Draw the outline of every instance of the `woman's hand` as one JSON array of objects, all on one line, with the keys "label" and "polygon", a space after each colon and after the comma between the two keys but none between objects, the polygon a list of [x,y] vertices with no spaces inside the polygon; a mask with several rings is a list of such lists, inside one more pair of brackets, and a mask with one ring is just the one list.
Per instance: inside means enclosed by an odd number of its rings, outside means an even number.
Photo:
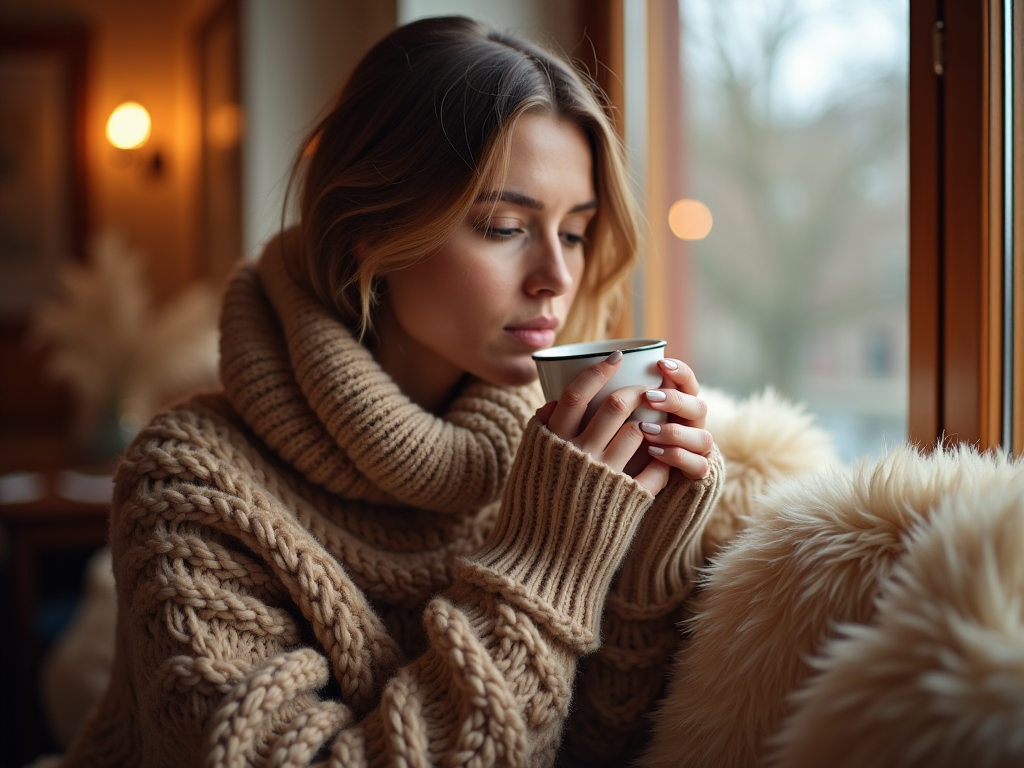
[{"label": "woman's hand", "polygon": [[[558,401],[549,402],[538,411],[538,415],[551,431],[617,471],[621,471],[646,438],[651,444],[647,450],[653,459],[634,479],[654,495],[667,485],[671,466],[678,467],[687,477],[700,478],[708,472],[706,457],[713,444],[709,434],[703,430],[706,405],[696,397],[698,384],[691,370],[681,362],[674,360],[661,361],[663,384],[660,390],[648,390],[644,387],[627,387],[616,391],[607,397],[585,429],[579,428],[589,404],[621,364],[621,352],[614,352],[606,359],[590,366],[565,389]],[[669,415],[669,423],[659,424],[628,422],[629,414],[644,403]]]},{"label": "woman's hand", "polygon": [[699,479],[705,477],[709,469],[708,457],[714,445],[713,437],[705,428],[707,409],[706,403],[698,397],[699,385],[693,372],[683,361],[667,358],[658,362],[663,375],[662,388],[645,392],[645,398],[650,408],[668,414],[668,423],[641,422],[640,427],[650,445],[648,451],[652,457],[669,466],[679,469],[686,478]]}]

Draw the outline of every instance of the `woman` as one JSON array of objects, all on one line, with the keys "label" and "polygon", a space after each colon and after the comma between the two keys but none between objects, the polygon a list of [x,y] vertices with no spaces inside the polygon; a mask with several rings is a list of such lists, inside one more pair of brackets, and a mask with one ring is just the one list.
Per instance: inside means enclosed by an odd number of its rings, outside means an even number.
[{"label": "woman", "polygon": [[[159,415],[129,448],[117,476],[111,535],[119,605],[117,652],[110,686],[68,754],[66,764],[297,765],[328,759],[335,765],[537,765],[623,761],[641,738],[675,640],[678,608],[690,590],[703,522],[722,476],[692,372],[679,361],[665,361],[663,389],[620,389],[581,433],[583,409],[618,365],[618,352],[585,372],[557,402],[541,405],[531,353],[556,341],[598,336],[607,329],[636,254],[636,226],[616,136],[593,93],[567,64],[518,39],[497,34],[463,18],[424,20],[396,30],[367,54],[306,146],[299,226],[273,241],[255,267],[243,267],[227,290],[222,317],[222,392],[200,395]],[[643,398],[672,417],[664,426],[623,423]],[[646,439],[652,460],[634,479],[620,470]]]}]

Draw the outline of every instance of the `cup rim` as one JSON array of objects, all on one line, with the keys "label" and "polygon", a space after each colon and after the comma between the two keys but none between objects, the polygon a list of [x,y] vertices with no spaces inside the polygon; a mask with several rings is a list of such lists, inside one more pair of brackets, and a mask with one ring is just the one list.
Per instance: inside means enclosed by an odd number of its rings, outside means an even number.
[{"label": "cup rim", "polygon": [[[647,351],[667,346],[667,340],[647,338],[627,338],[625,339],[613,339],[588,342],[580,342],[550,347],[532,354],[532,358],[538,362],[546,362],[606,356],[617,350],[625,354]],[[576,352],[572,349],[595,344],[613,345],[605,351]]]}]

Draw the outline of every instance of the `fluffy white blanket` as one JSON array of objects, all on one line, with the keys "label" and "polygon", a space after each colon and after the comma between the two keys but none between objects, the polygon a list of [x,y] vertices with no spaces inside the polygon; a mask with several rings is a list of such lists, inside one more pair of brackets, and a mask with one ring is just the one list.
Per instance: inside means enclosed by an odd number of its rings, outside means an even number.
[{"label": "fluffy white blanket", "polygon": [[[1024,463],[964,448],[925,455],[903,445],[876,461],[777,482],[763,497],[742,495],[745,488],[768,487],[767,471],[736,492],[738,516],[719,521],[715,541],[726,542],[707,571],[675,662],[669,691],[657,717],[654,742],[643,761],[644,766],[893,766],[1020,766],[1024,758]],[[751,413],[747,452],[778,463],[778,431],[760,429],[768,420]],[[715,433],[730,471],[725,433]]]},{"label": "fluffy white blanket", "polygon": [[726,463],[726,479],[718,505],[706,524],[702,543],[705,556],[711,558],[741,530],[770,512],[755,502],[769,485],[784,479],[800,477],[823,470],[837,462],[829,435],[814,424],[814,418],[806,412],[804,406],[784,399],[770,387],[761,393],[739,400],[719,390],[703,389],[700,396],[708,403],[707,429],[712,433]]}]

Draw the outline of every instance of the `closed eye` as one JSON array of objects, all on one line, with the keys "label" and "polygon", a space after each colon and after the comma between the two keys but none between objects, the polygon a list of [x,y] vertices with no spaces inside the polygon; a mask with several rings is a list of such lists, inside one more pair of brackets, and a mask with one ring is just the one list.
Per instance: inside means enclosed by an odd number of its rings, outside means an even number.
[{"label": "closed eye", "polygon": [[[486,218],[475,222],[474,229],[483,237],[489,239],[501,241],[510,239],[523,231],[521,227],[517,226],[496,226],[492,223],[496,220]],[[516,224],[515,220],[507,220],[500,223],[512,224]]]},{"label": "closed eye", "polygon": [[566,245],[570,247],[574,247],[585,246],[589,244],[589,240],[584,236],[571,233],[562,233],[561,236]]},{"label": "closed eye", "polygon": [[511,238],[523,230],[516,228],[506,228],[488,227],[486,226],[481,229],[485,237],[500,240],[506,240]]}]

